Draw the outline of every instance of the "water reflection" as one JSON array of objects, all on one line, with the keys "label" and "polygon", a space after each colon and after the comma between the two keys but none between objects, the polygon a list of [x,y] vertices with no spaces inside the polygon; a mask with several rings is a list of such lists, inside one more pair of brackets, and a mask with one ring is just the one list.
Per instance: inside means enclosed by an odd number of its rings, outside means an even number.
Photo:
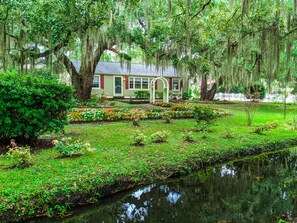
[{"label": "water reflection", "polygon": [[187,177],[167,181],[160,184],[154,184],[138,189],[131,193],[117,197],[117,200],[107,200],[104,204],[82,212],[72,218],[61,221],[56,220],[53,222],[75,222],[79,223],[88,222],[194,222],[202,223],[223,222],[251,222],[256,223],[275,222],[278,217],[282,215],[286,215],[292,217],[297,217],[297,192],[296,175],[297,153],[288,150],[284,152],[275,154],[259,156],[252,159],[222,165],[214,168],[210,168]]}]

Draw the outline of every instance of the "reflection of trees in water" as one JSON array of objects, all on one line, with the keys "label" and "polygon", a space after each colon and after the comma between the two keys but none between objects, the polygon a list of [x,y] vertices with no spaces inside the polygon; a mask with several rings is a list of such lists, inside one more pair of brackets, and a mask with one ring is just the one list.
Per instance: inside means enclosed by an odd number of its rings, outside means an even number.
[{"label": "reflection of trees in water", "polygon": [[119,201],[99,208],[90,215],[84,217],[89,221],[74,221],[77,222],[183,222],[191,222],[206,223],[217,222],[225,220],[229,222],[275,222],[275,217],[285,213],[293,217],[297,217],[297,204],[296,163],[296,156],[286,153],[261,156],[249,160],[228,164],[215,168],[210,168],[195,174],[191,176],[166,182],[166,184],[155,184],[145,187],[134,192],[129,196],[122,197]]}]

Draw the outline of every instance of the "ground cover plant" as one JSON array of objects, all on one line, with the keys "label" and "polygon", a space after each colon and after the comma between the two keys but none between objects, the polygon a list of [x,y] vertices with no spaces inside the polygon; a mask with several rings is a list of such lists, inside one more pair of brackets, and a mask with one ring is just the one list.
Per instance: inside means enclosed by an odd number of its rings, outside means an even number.
[{"label": "ground cover plant", "polygon": [[[236,158],[282,148],[291,145],[297,145],[297,132],[292,130],[283,119],[282,110],[279,104],[260,104],[259,108],[253,119],[251,128],[246,125],[245,113],[239,104],[225,105],[219,105],[225,109],[229,109],[233,115],[216,119],[216,125],[212,127],[212,131],[207,133],[205,139],[202,132],[193,132],[193,143],[185,143],[181,133],[192,130],[196,122],[195,119],[179,119],[168,125],[162,120],[145,120],[141,122],[141,126],[137,128],[146,138],[158,131],[170,131],[166,143],[154,143],[150,140],[146,140],[144,145],[140,147],[133,145],[131,138],[135,132],[135,128],[128,122],[112,122],[100,124],[72,124],[66,128],[65,136],[57,136],[58,140],[64,137],[72,137],[73,141],[78,140],[90,143],[91,148],[97,148],[94,152],[76,158],[56,159],[61,154],[55,149],[50,149],[33,152],[33,165],[24,169],[18,168],[8,168],[15,163],[9,156],[2,154],[0,158],[0,222],[11,221],[36,216],[51,216],[66,215],[74,205],[92,203],[97,201],[103,196],[138,185],[149,183],[198,170],[204,166]],[[278,121],[278,127],[265,132],[265,134],[256,134],[252,132],[255,125],[268,123]],[[288,120],[292,119],[297,110],[297,105],[289,105],[288,110]]]}]

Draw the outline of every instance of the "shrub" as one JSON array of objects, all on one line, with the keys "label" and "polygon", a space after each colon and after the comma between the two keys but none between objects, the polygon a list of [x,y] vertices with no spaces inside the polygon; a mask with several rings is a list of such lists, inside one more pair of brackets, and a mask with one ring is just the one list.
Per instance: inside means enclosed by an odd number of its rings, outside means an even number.
[{"label": "shrub", "polygon": [[132,138],[133,142],[133,145],[137,146],[141,146],[144,145],[144,140],[145,142],[146,136],[144,134],[139,131],[136,131],[136,132]]},{"label": "shrub", "polygon": [[149,97],[149,91],[136,91],[135,93],[134,91],[135,97],[135,98],[140,99],[148,99]]},{"label": "shrub", "polygon": [[173,103],[171,102],[155,102],[153,103],[155,106],[168,107],[172,107],[173,105]]},{"label": "shrub", "polygon": [[166,142],[169,135],[169,132],[167,131],[157,131],[157,132],[152,134],[151,137],[152,141],[156,143]]},{"label": "shrub", "polygon": [[65,157],[72,157],[76,156],[81,155],[87,152],[94,152],[95,150],[95,149],[90,147],[90,144],[85,142],[81,142],[78,140],[74,142],[71,142],[71,138],[63,138],[60,140],[54,140],[53,143],[55,146],[54,148]]},{"label": "shrub", "polygon": [[259,134],[263,134],[263,132],[273,129],[278,127],[278,123],[276,122],[268,122],[270,123],[256,125],[253,130],[253,132]]},{"label": "shrub", "polygon": [[253,118],[253,116],[256,112],[259,107],[259,104],[254,102],[244,102],[240,103],[241,105],[241,106],[245,112],[247,117],[247,125],[250,126],[251,126]]},{"label": "shrub", "polygon": [[155,93],[157,98],[163,99],[163,92],[161,91],[156,91]]},{"label": "shrub", "polygon": [[234,139],[235,138],[235,134],[230,131],[231,130],[226,130],[225,135],[224,134],[223,138],[228,139]]},{"label": "shrub", "polygon": [[106,95],[103,93],[99,94],[90,96],[92,97],[87,101],[85,101],[80,104],[91,107],[95,107],[102,103],[104,103],[107,99]]},{"label": "shrub", "polygon": [[166,123],[171,123],[172,121],[171,117],[172,118],[170,111],[169,113],[169,111],[166,111],[162,113],[162,118],[165,122]]},{"label": "shrub", "polygon": [[143,119],[145,119],[147,116],[144,110],[136,109],[131,109],[130,112],[132,124],[134,126],[140,126],[139,122]]},{"label": "shrub", "polygon": [[226,92],[226,88],[223,86],[219,86],[217,90],[217,93],[225,93]]},{"label": "shrub", "polygon": [[260,99],[261,100],[265,98],[266,93],[266,89],[263,84],[255,83],[254,84],[246,88],[245,89],[245,95],[247,99],[258,100]]},{"label": "shrub", "polygon": [[200,96],[200,92],[198,88],[196,88],[192,90],[192,94],[191,95],[193,99],[199,100]]},{"label": "shrub", "polygon": [[45,132],[57,132],[63,129],[67,123],[67,113],[72,104],[72,95],[73,91],[71,87],[59,83],[55,80],[51,79],[47,79],[41,76],[32,77],[31,75],[23,75],[16,73],[5,73],[0,75],[0,140],[8,141],[13,138],[17,140],[34,140],[41,134]]},{"label": "shrub", "polygon": [[206,133],[206,132],[210,132],[212,130],[210,129],[214,124],[214,122],[207,121],[203,120],[199,121],[197,121],[195,125],[196,131]]},{"label": "shrub", "polygon": [[208,107],[198,106],[194,106],[193,109],[194,116],[196,120],[196,121],[200,121],[205,120],[203,121],[209,122],[215,118],[215,114],[212,108]]},{"label": "shrub", "polygon": [[17,163],[16,162],[16,167],[20,168],[24,168],[30,165],[31,163],[31,155],[30,148],[28,147],[21,147],[17,146],[14,140],[11,140],[11,144],[10,145],[9,150],[7,153],[7,155],[14,159]]},{"label": "shrub", "polygon": [[195,141],[194,136],[192,131],[188,131],[190,132],[186,132],[182,133],[182,137],[184,141],[189,142],[194,142]]},{"label": "shrub", "polygon": [[184,92],[182,95],[182,99],[184,100],[188,100],[190,97],[190,96],[188,92]]}]

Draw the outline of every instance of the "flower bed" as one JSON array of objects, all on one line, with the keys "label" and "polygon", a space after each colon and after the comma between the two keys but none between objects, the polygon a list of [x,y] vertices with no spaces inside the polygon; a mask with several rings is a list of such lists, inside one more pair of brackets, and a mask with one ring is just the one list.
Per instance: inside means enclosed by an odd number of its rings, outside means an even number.
[{"label": "flower bed", "polygon": [[[79,108],[74,108],[68,113],[68,118],[70,122],[87,122],[108,121],[112,121],[131,120],[131,109],[125,108],[126,109],[112,108],[106,109],[84,108],[85,109]],[[165,109],[139,109],[145,111],[145,116],[146,114],[147,119],[161,119],[164,112],[169,112],[169,115],[173,118],[193,118],[195,113],[192,106],[174,105],[169,110]],[[228,111],[220,109],[214,109],[215,113],[219,116],[225,115],[229,114]]]}]

